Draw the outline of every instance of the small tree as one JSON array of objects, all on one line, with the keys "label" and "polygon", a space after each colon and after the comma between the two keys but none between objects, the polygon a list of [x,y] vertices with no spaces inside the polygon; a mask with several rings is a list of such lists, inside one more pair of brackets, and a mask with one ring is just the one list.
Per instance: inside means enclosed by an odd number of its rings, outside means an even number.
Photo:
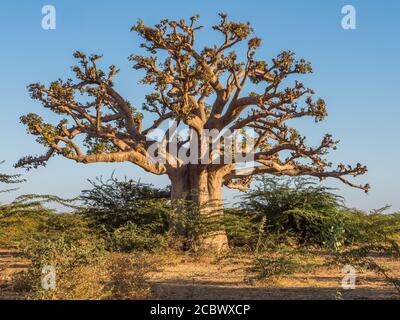
[{"label": "small tree", "polygon": [[[57,80],[46,86],[36,83],[29,86],[31,97],[41,102],[44,107],[61,116],[62,120],[56,125],[45,123],[39,115],[31,114],[21,117],[21,122],[28,127],[28,132],[38,137],[37,141],[48,149],[45,155],[37,157],[29,156],[20,160],[16,166],[29,168],[44,165],[53,155],[60,155],[80,163],[113,162],[130,162],[153,174],[169,176],[172,187],[172,199],[176,201],[187,197],[187,192],[192,190],[191,199],[201,208],[200,213],[211,213],[204,204],[210,202],[214,203],[213,212],[217,215],[222,214],[222,186],[246,191],[254,176],[263,174],[296,176],[307,175],[324,179],[329,177],[336,178],[349,185],[368,191],[369,185],[354,185],[345,176],[357,176],[366,172],[366,167],[359,164],[352,166],[338,165],[336,169],[322,157],[337,144],[328,133],[317,147],[307,147],[305,137],[286,124],[290,120],[311,116],[318,122],[327,115],[325,102],[321,99],[312,99],[314,92],[296,80],[293,85],[286,85],[288,77],[312,72],[311,64],[302,59],[297,60],[291,51],[283,51],[269,63],[256,59],[255,53],[261,44],[261,39],[252,36],[253,31],[249,23],[230,22],[225,14],[220,14],[221,21],[212,28],[223,37],[221,43],[200,49],[196,44],[196,34],[203,28],[197,24],[198,16],[192,17],[188,23],[184,20],[176,21],[165,19],[153,27],[146,26],[141,20],[132,28],[144,41],[141,46],[147,51],[147,55],[133,55],[129,58],[134,64],[134,69],[144,71],[142,83],[153,87],[154,91],[146,96],[143,110],[156,114],[156,119],[150,127],[144,129],[142,124],[143,114],[119,94],[113,83],[113,79],[119,70],[112,65],[106,73],[96,65],[101,56],[97,55],[87,56],[79,51],[74,54],[79,63],[73,69],[77,80]],[[238,169],[239,159],[227,164],[221,159],[215,163],[186,163],[176,154],[171,153],[167,138],[166,159],[164,163],[152,161],[148,148],[155,142],[148,136],[152,130],[161,127],[169,118],[196,132],[196,137],[179,142],[178,149],[185,150],[203,137],[205,130],[239,130],[250,128],[256,132],[253,168]],[[204,245],[221,248],[227,244],[225,232],[218,232],[204,239]],[[243,62],[232,48],[247,41]],[[255,92],[247,93],[251,87],[258,88]],[[69,125],[66,118],[71,119],[73,123]],[[227,151],[221,147],[222,154]],[[77,141],[83,141],[82,147]]]}]

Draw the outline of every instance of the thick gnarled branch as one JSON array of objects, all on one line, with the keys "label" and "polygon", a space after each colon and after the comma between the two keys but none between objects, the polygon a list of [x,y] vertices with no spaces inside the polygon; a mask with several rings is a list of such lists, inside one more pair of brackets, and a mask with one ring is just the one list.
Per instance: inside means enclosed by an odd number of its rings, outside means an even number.
[{"label": "thick gnarled branch", "polygon": [[[366,167],[358,164],[354,167],[340,165],[332,171],[332,164],[324,156],[338,144],[328,133],[317,147],[307,146],[305,137],[289,125],[293,120],[311,117],[317,122],[323,120],[327,114],[325,100],[313,98],[315,92],[295,79],[292,83],[290,78],[312,73],[311,64],[303,59],[296,59],[293,52],[284,51],[268,62],[257,59],[256,54],[261,45],[261,40],[253,35],[253,30],[249,23],[230,22],[226,14],[220,14],[220,21],[211,28],[222,37],[221,42],[200,49],[196,44],[197,33],[204,28],[197,24],[198,16],[191,17],[189,21],[177,21],[165,19],[153,27],[147,26],[141,20],[132,28],[144,41],[140,46],[147,51],[145,55],[132,55],[133,68],[144,73],[141,83],[152,87],[152,91],[145,96],[142,110],[152,113],[155,117],[145,130],[143,126],[143,115],[116,90],[113,81],[119,70],[113,65],[105,72],[98,67],[99,55],[87,56],[81,52],[74,53],[79,64],[73,68],[76,80],[54,81],[47,87],[41,84],[31,84],[29,90],[32,98],[39,101],[44,107],[63,117],[59,124],[47,124],[35,113],[20,118],[30,133],[37,137],[37,142],[45,146],[47,154],[37,157],[27,156],[16,165],[30,168],[45,164],[55,154],[83,163],[129,161],[155,174],[164,174],[185,164],[178,154],[171,154],[169,137],[174,136],[168,130],[161,145],[166,145],[166,164],[157,164],[152,162],[148,153],[149,146],[154,142],[148,137],[152,131],[163,126],[167,120],[175,120],[180,125],[195,131],[201,140],[205,130],[216,130],[221,132],[227,129],[240,132],[246,137],[246,129],[252,129],[256,135],[254,146],[254,168],[235,170],[236,159],[231,163],[222,162],[216,167],[226,186],[244,191],[249,186],[254,175],[262,174],[283,175],[308,175],[321,178],[335,178],[353,187],[367,190],[369,186],[357,186],[346,178],[366,173]],[[189,139],[183,139],[178,144],[178,149],[183,150],[194,143]],[[242,42],[248,42],[243,52],[233,51]],[[257,92],[248,92],[250,82]],[[222,147],[217,152],[222,157],[226,150]]]}]

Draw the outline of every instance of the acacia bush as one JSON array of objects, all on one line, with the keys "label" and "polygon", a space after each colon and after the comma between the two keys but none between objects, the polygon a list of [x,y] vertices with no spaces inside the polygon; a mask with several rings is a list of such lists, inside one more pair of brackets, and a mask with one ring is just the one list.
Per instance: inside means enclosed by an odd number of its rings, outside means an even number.
[{"label": "acacia bush", "polygon": [[358,210],[346,208],[343,203],[343,199],[333,193],[333,190],[322,186],[311,179],[298,178],[290,179],[274,179],[263,177],[255,189],[250,190],[243,198],[238,208],[227,210],[226,224],[228,233],[231,240],[235,245],[249,245],[254,247],[258,237],[257,228],[265,218],[265,223],[263,236],[269,238],[273,237],[281,241],[285,241],[289,238],[293,238],[300,244],[311,244],[323,246],[334,251],[339,251],[346,245],[353,245],[374,242],[380,242],[398,239],[400,232],[400,213],[384,214],[383,209],[368,213]]},{"label": "acacia bush", "polygon": [[144,251],[151,251],[167,247],[166,234],[160,234],[154,233],[151,228],[141,227],[136,224],[128,221],[125,225],[110,232],[106,233],[107,245],[108,248],[114,251],[121,252]]},{"label": "acacia bush", "polygon": [[168,189],[161,189],[153,187],[152,185],[125,179],[121,181],[113,176],[106,180],[100,177],[94,181],[90,181],[92,188],[87,190],[83,190],[80,199],[83,204],[83,208],[80,213],[84,216],[88,217],[93,225],[105,227],[108,230],[113,230],[122,226],[129,222],[142,226],[146,226],[150,228],[155,232],[163,232],[168,228],[169,204],[169,197],[170,193]]},{"label": "acacia bush", "polygon": [[92,189],[84,190],[79,198],[83,205],[77,213],[88,220],[91,227],[101,231],[109,249],[115,251],[128,252],[140,250],[151,250],[166,246],[169,229],[172,215],[172,211],[169,198],[170,192],[168,188],[164,189],[156,188],[151,185],[131,180],[119,180],[113,176],[104,181],[101,177],[91,182]]}]

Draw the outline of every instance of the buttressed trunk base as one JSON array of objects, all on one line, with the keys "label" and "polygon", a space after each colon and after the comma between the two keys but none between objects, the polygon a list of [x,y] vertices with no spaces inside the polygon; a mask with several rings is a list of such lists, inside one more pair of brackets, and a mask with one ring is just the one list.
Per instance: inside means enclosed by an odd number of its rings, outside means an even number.
[{"label": "buttressed trunk base", "polygon": [[[222,182],[222,175],[216,171],[208,171],[200,166],[188,165],[174,171],[170,176],[172,186],[171,197],[173,202],[178,208],[178,213],[187,215],[182,219],[191,219],[191,222],[200,221],[199,227],[200,234],[198,238],[198,243],[189,245],[191,249],[198,250],[220,252],[229,249],[227,236],[223,224]],[[193,230],[183,230],[181,225],[176,232],[183,234],[190,238],[190,232],[197,232]],[[184,209],[179,203],[183,202],[186,204]]]}]

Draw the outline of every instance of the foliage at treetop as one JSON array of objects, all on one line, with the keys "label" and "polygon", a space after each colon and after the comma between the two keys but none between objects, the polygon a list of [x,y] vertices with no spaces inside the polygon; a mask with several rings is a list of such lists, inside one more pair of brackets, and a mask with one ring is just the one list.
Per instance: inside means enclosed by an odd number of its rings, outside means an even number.
[{"label": "foliage at treetop", "polygon": [[[27,129],[46,150],[44,155],[23,157],[15,166],[30,169],[46,164],[56,154],[83,164],[101,162],[130,162],[153,174],[168,175],[171,181],[171,198],[175,203],[190,196],[190,200],[198,205],[200,214],[209,214],[211,209],[203,204],[213,203],[212,211],[222,216],[222,186],[245,191],[249,187],[254,177],[260,175],[289,176],[312,176],[320,179],[335,178],[350,186],[368,191],[369,184],[358,185],[348,179],[366,173],[367,169],[363,164],[347,165],[340,163],[335,167],[325,156],[330,150],[335,149],[338,141],[334,140],[331,134],[326,134],[318,145],[311,147],[306,144],[306,137],[290,125],[294,119],[312,118],[318,123],[328,115],[324,99],[314,97],[315,91],[305,85],[297,79],[312,72],[311,64],[304,59],[297,59],[292,51],[283,51],[269,62],[258,59],[256,54],[262,43],[261,39],[255,36],[250,23],[230,21],[226,14],[221,13],[219,22],[211,28],[220,36],[221,42],[200,48],[196,40],[203,27],[198,24],[199,16],[192,16],[189,21],[164,19],[152,27],[148,26],[140,20],[131,28],[143,41],[140,47],[147,52],[143,55],[134,54],[129,57],[134,69],[144,73],[141,83],[152,87],[152,92],[146,95],[142,110],[154,114],[155,121],[145,129],[144,122],[144,113],[120,94],[114,84],[114,79],[120,70],[112,64],[106,71],[99,67],[100,54],[88,55],[77,50],[74,55],[79,63],[73,67],[74,79],[56,80],[47,86],[39,83],[32,84],[28,87],[31,97],[41,103],[43,107],[60,116],[61,120],[56,124],[47,123],[39,114],[31,113],[20,118]],[[254,161],[243,168],[243,160],[238,156],[244,149],[237,153],[232,161],[226,162],[224,155],[231,150],[216,138],[205,141],[208,146],[218,145],[218,159],[204,163],[202,159],[213,159],[212,147],[200,152],[196,163],[186,163],[187,152],[202,144],[206,130],[215,130],[221,133],[227,129],[234,131],[253,130],[256,135],[253,153]],[[177,151],[172,152],[172,133],[167,129],[164,136],[165,148],[164,161],[153,161],[149,151],[156,141],[150,134],[154,129],[161,128],[167,120],[175,120],[179,125],[198,133],[179,142]],[[223,248],[228,240],[220,232],[208,244]]]}]

